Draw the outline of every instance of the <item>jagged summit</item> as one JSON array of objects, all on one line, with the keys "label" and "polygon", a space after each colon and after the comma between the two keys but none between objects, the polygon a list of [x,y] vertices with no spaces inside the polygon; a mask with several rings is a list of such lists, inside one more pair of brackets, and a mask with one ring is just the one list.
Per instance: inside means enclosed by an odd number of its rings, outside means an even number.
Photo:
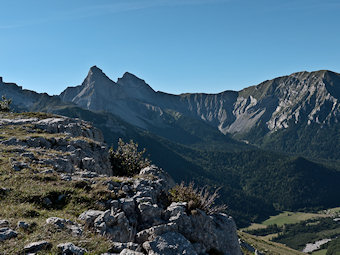
[{"label": "jagged summit", "polygon": [[123,77],[118,79],[117,84],[121,86],[124,91],[130,96],[139,99],[149,99],[154,96],[155,91],[142,79],[141,79],[133,74],[128,72],[124,73]]},{"label": "jagged summit", "polygon": [[95,65],[91,67],[90,70],[92,72],[102,72],[102,69],[99,68]]},{"label": "jagged summit", "polygon": [[101,85],[104,83],[114,83],[102,70],[95,65],[96,66],[92,66],[89,71],[87,76],[82,84],[82,86],[97,85]]}]

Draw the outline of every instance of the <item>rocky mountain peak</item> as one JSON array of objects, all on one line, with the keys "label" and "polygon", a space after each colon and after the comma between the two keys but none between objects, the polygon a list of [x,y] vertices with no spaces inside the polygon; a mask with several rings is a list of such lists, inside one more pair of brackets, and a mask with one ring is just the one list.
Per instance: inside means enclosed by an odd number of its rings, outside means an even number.
[{"label": "rocky mountain peak", "polygon": [[151,99],[155,92],[144,80],[139,78],[133,74],[126,72],[123,76],[123,77],[118,79],[117,84],[131,97],[139,99]]},{"label": "rocky mountain peak", "polygon": [[104,83],[114,83],[101,69],[96,66],[92,66],[89,71],[87,76],[84,81],[82,85],[99,85],[99,86]]}]

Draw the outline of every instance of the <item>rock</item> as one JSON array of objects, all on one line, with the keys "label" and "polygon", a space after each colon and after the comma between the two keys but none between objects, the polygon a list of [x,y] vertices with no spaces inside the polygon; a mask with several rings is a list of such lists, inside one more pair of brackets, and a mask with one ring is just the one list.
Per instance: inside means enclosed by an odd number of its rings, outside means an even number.
[{"label": "rock", "polygon": [[18,221],[17,226],[17,227],[21,229],[26,230],[29,228],[29,224],[23,221]]},{"label": "rock", "polygon": [[264,254],[257,250],[256,249],[254,255],[264,255]]},{"label": "rock", "polygon": [[52,169],[47,169],[40,172],[43,174],[50,174],[54,173],[54,170]]},{"label": "rock", "polygon": [[143,243],[143,248],[147,251],[149,255],[175,255],[180,254],[193,255],[197,255],[196,251],[192,245],[184,236],[179,233],[175,232],[168,232],[158,237],[157,237],[152,241],[147,242]]},{"label": "rock", "polygon": [[46,219],[46,224],[50,224],[55,226],[59,228],[64,228],[67,223],[68,222],[64,219],[57,217],[49,217],[51,218]]},{"label": "rock", "polygon": [[164,213],[164,217],[169,220],[172,217],[176,217],[178,214],[185,213],[187,207],[187,203],[185,202],[174,202],[169,206],[168,206]]},{"label": "rock", "polygon": [[90,227],[92,227],[95,220],[98,217],[104,213],[103,211],[93,210],[89,210],[84,212],[77,218],[83,221],[85,221],[85,226]]},{"label": "rock", "polygon": [[42,203],[46,206],[48,207],[52,205],[52,201],[48,198],[47,197],[43,198],[43,199]]},{"label": "rock", "polygon": [[192,244],[197,254],[201,255],[205,254],[203,255],[207,254],[207,250],[205,246],[203,244],[199,243],[194,243]]},{"label": "rock", "polygon": [[166,190],[166,191],[173,187],[175,184],[174,180],[171,178],[169,174],[161,169],[154,165],[152,165],[150,166],[145,168],[140,171],[140,175],[151,175],[157,178],[156,179],[156,180],[162,188],[162,190]]},{"label": "rock", "polygon": [[81,168],[84,169],[94,169],[95,167],[95,165],[96,163],[94,159],[89,157],[86,157],[81,160],[82,166]]},{"label": "rock", "polygon": [[134,214],[136,214],[135,209],[135,202],[133,198],[121,198],[119,201],[121,209],[125,212],[126,215],[130,216]]},{"label": "rock", "polygon": [[61,180],[66,181],[71,181],[72,179],[72,177],[70,175],[66,174],[61,174],[60,176]]},{"label": "rock", "polygon": [[27,152],[23,153],[19,156],[23,157],[26,157],[32,160],[35,160],[36,159],[33,153]]},{"label": "rock", "polygon": [[82,172],[77,172],[77,174],[81,176],[83,178],[91,178],[98,177],[98,174],[96,172],[86,171],[80,171]]},{"label": "rock", "polygon": [[87,251],[86,249],[76,246],[72,243],[68,242],[70,243],[63,243],[58,245],[57,247],[59,251],[62,255],[84,255]]},{"label": "rock", "polygon": [[247,250],[248,251],[252,253],[254,253],[256,249],[252,246],[243,240],[239,239],[239,244],[242,248]]},{"label": "rock", "polygon": [[50,250],[52,248],[52,244],[46,241],[40,241],[38,242],[34,242],[29,244],[24,247],[24,253],[34,253],[38,252],[42,250]]},{"label": "rock", "polygon": [[8,188],[0,187],[0,196],[6,195],[8,193],[9,189]]},{"label": "rock", "polygon": [[141,231],[136,234],[136,242],[140,244],[145,242],[149,240],[150,241],[159,236],[165,233],[170,232],[177,232],[178,230],[178,226],[174,223],[167,223],[169,224],[164,224],[156,226],[150,227],[152,228],[146,229]]},{"label": "rock", "polygon": [[121,255],[143,255],[143,253],[136,251],[128,249],[124,249],[118,254]]},{"label": "rock", "polygon": [[130,225],[129,221],[124,212],[120,212],[113,215],[111,214],[111,210],[107,210],[94,221],[94,226],[100,234],[107,236],[114,241],[121,242],[123,243],[133,241],[136,231],[135,227]]},{"label": "rock", "polygon": [[11,164],[13,169],[16,171],[20,171],[26,168],[29,168],[29,165],[26,163],[25,162],[13,161]]},{"label": "rock", "polygon": [[53,166],[56,171],[59,172],[63,172],[70,173],[74,172],[74,168],[75,169],[70,160],[65,158],[56,158]]},{"label": "rock", "polygon": [[206,248],[208,250],[214,249],[225,254],[240,255],[241,252],[236,233],[236,226],[232,218],[224,214],[207,215],[201,210],[197,209],[197,213],[190,216],[190,224],[188,227],[188,222],[184,220],[184,224],[178,223],[179,232],[185,236],[190,241],[199,243],[203,244]]},{"label": "rock", "polygon": [[151,225],[164,223],[163,222],[161,219],[161,217],[162,209],[156,204],[152,204],[149,202],[145,202],[147,203],[140,203],[138,206],[138,208],[140,212],[142,220],[143,223]]},{"label": "rock", "polygon": [[9,222],[6,220],[0,220],[0,228],[8,227],[9,226]]},{"label": "rock", "polygon": [[73,235],[77,236],[82,235],[83,232],[80,226],[77,224],[71,221],[56,217],[51,217],[46,220],[46,224],[48,225],[52,225],[57,228],[60,229],[64,229],[70,231],[72,235]]},{"label": "rock", "polygon": [[127,249],[135,251],[140,251],[141,249],[140,245],[130,242],[127,243],[113,242],[111,247],[108,251],[108,252],[115,253],[119,253],[125,249]]},{"label": "rock", "polygon": [[0,228],[0,241],[2,241],[16,237],[17,237],[17,232],[7,227],[3,227],[5,228]]}]

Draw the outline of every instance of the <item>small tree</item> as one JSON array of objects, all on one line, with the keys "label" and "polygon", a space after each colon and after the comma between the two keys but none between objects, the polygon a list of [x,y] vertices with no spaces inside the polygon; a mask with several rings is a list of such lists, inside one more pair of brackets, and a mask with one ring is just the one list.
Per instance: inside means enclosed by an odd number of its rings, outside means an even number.
[{"label": "small tree", "polygon": [[145,167],[150,166],[151,163],[149,159],[148,159],[143,156],[147,149],[143,149],[142,151],[138,151],[138,144],[133,142],[131,139],[129,143],[124,143],[122,139],[119,139],[117,151],[112,148],[110,150],[110,160],[112,168],[114,174],[120,176],[132,176],[139,173],[141,169]]},{"label": "small tree", "polygon": [[0,100],[0,111],[7,112],[11,111],[10,110],[10,105],[12,102],[12,100],[10,99],[6,99],[6,97],[4,96],[2,96],[2,100]]}]

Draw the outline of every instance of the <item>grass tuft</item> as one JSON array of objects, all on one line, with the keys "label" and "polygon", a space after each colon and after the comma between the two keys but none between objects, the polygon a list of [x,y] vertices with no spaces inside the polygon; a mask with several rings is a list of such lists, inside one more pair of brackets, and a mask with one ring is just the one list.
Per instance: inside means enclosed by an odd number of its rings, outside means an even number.
[{"label": "grass tuft", "polygon": [[170,195],[170,202],[188,202],[188,211],[193,211],[197,209],[200,209],[204,211],[208,214],[211,214],[225,212],[227,208],[227,206],[223,204],[221,205],[215,205],[215,200],[219,197],[218,193],[219,189],[216,189],[212,194],[208,191],[207,187],[199,188],[195,188],[192,181],[187,187],[183,182],[180,184],[175,186],[169,191]]}]

